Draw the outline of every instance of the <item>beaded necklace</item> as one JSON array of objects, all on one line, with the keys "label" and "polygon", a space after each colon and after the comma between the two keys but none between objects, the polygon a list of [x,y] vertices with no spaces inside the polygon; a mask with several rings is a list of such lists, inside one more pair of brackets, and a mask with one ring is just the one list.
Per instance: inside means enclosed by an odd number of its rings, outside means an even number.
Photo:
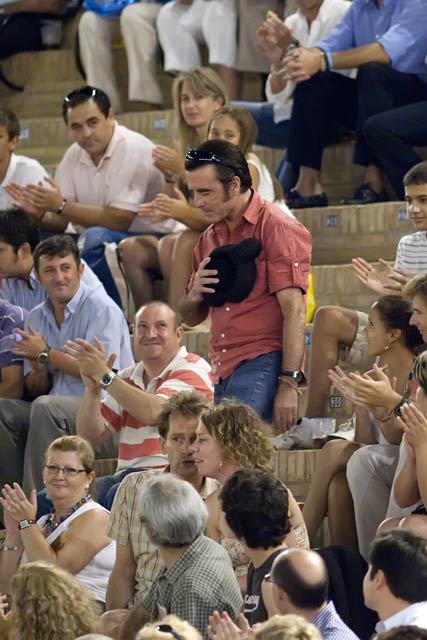
[{"label": "beaded necklace", "polygon": [[58,522],[56,519],[54,511],[48,514],[46,518],[45,525],[49,534],[53,532],[56,528],[72,515],[75,511],[79,509],[80,507],[91,499],[91,495],[92,494],[88,493],[78,502],[72,507],[68,513],[60,517]]}]

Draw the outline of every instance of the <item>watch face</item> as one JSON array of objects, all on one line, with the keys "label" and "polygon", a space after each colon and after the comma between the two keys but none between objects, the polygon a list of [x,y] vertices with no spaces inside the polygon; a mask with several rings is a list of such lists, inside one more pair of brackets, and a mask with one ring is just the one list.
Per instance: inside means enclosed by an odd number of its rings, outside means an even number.
[{"label": "watch face", "polygon": [[109,372],[105,374],[104,374],[101,379],[101,386],[104,388],[110,385],[114,379],[116,377],[115,376],[114,372]]},{"label": "watch face", "polygon": [[295,378],[297,382],[301,382],[303,378],[303,375],[301,371],[297,371],[299,372],[296,372],[296,374]]},{"label": "watch face", "polygon": [[43,364],[47,364],[48,362],[49,353],[47,351],[43,351],[45,352],[40,353],[37,359],[39,363]]}]

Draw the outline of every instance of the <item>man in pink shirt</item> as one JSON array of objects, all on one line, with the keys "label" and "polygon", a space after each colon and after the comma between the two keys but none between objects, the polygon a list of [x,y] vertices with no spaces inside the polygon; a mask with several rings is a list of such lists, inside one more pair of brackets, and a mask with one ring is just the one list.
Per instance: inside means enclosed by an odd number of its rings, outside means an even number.
[{"label": "man in pink shirt", "polygon": [[14,185],[8,191],[37,222],[42,229],[58,232],[67,230],[81,233],[79,245],[83,258],[96,274],[111,297],[120,305],[120,298],[104,257],[105,243],[117,242],[131,235],[153,234],[157,236],[183,229],[182,225],[173,220],[157,221],[150,217],[137,215],[138,204],[152,201],[157,194],[164,191],[165,186],[163,174],[154,166],[152,158],[153,143],[146,137],[121,125],[116,121],[107,95],[96,87],[85,86],[71,92],[64,98],[62,111],[65,123],[74,142],[66,152],[57,169],[55,180],[46,179],[45,183],[31,184],[24,188]]},{"label": "man in pink shirt", "polygon": [[233,397],[252,406],[266,420],[273,418],[276,428],[284,431],[296,423],[297,415],[297,386],[302,377],[301,370],[304,348],[305,302],[311,254],[311,235],[302,224],[286,215],[276,206],[263,201],[251,187],[252,182],[244,155],[236,146],[222,140],[211,140],[188,152],[186,164],[188,185],[193,195],[195,206],[200,209],[211,224],[202,235],[193,255],[193,270],[186,292],[180,303],[180,310],[187,324],[194,325],[204,320],[210,311],[204,296],[214,292],[218,282],[217,271],[209,268],[210,255],[213,250],[224,245],[237,244],[248,238],[259,240],[263,248],[256,260],[256,277],[251,292],[241,302],[228,302],[211,308],[212,325],[211,334],[211,361],[215,385],[215,403],[226,397]]}]

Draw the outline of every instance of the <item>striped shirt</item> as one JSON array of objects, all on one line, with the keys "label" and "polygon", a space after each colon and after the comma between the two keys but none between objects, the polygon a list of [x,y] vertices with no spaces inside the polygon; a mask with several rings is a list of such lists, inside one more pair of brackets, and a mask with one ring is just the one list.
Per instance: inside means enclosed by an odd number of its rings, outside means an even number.
[{"label": "striped shirt", "polygon": [[395,265],[396,268],[404,269],[414,274],[427,273],[427,235],[426,231],[419,231],[412,234],[404,236],[399,241],[396,254]]},{"label": "striped shirt", "polygon": [[346,625],[337,612],[332,601],[330,601],[310,622],[319,630],[322,636],[323,640],[358,640],[358,638],[354,632]]},{"label": "striped shirt", "polygon": [[[101,412],[108,428],[113,432],[119,432],[118,470],[158,467],[167,463],[165,455],[161,453],[159,434],[156,426],[143,423],[135,418],[113,398],[109,395],[101,402]],[[143,362],[123,370],[118,375],[128,383],[145,391],[166,398],[171,396],[180,391],[197,390],[211,400],[213,396],[210,365],[200,356],[187,352],[186,347],[181,347],[176,355],[159,375],[151,379],[146,387],[143,378],[145,368]]]},{"label": "striped shirt", "polygon": [[[126,476],[120,484],[112,507],[108,529],[106,535],[110,538],[116,540],[117,544],[130,547],[136,565],[134,597],[129,601],[128,606],[131,609],[141,602],[148,593],[153,583],[164,567],[157,547],[150,542],[145,530],[140,521],[139,497],[145,482],[155,474],[169,472],[169,466],[166,469],[136,472]],[[200,493],[201,497],[205,498],[218,488],[218,483],[213,479],[205,478]]]}]

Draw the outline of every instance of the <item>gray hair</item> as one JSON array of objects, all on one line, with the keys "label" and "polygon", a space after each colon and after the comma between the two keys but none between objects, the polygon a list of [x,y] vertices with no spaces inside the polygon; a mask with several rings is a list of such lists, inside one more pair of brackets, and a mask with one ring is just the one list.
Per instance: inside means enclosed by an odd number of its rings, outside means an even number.
[{"label": "gray hair", "polygon": [[140,495],[140,519],[145,528],[150,541],[156,546],[179,547],[191,544],[204,530],[208,516],[208,511],[201,497],[195,488],[188,482],[172,474],[168,473],[153,477],[147,481]]}]

